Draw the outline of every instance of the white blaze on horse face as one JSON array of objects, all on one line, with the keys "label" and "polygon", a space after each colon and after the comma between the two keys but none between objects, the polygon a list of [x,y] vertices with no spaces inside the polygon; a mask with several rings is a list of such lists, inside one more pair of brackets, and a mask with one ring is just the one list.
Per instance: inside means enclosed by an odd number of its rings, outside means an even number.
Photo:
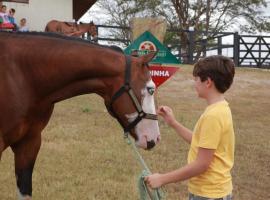
[{"label": "white blaze on horse face", "polygon": [[[160,133],[159,129],[158,122],[157,120],[146,119],[142,119],[137,125],[135,128],[135,133],[137,134],[138,138],[137,143],[136,141],[137,146],[144,148],[148,147],[147,146],[147,142],[154,141],[156,145],[156,143],[160,140]],[[148,81],[145,88],[141,90],[142,96],[142,108],[145,113],[154,114],[156,114],[156,111],[154,99],[154,92],[156,88],[155,83],[151,80],[149,81]]]}]

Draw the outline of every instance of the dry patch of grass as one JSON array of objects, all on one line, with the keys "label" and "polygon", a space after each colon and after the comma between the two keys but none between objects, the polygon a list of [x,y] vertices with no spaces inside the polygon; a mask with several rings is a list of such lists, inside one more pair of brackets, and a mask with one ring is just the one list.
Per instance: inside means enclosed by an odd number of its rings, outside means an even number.
[{"label": "dry patch of grass", "polygon": [[[107,114],[101,98],[95,95],[86,95],[62,102],[56,105],[55,111],[49,124],[43,133],[43,143],[37,160],[33,177],[34,199],[77,200],[102,200],[107,199],[128,200],[138,199],[136,183],[137,178],[141,171],[141,167],[133,155],[131,148],[124,142],[120,126]],[[234,192],[235,199],[244,200],[260,200],[269,198],[270,187],[269,183],[270,177],[270,100],[270,71],[264,70],[238,68],[236,72],[235,82],[226,96],[232,109],[235,126],[236,140],[236,147],[235,166],[233,170]],[[184,66],[181,71],[173,77],[158,90],[157,101],[159,105],[165,104],[174,108],[177,119],[192,129],[198,118],[203,111],[206,105],[204,101],[197,98],[193,88],[192,75],[192,66]],[[188,147],[176,134],[161,121],[162,141],[155,149],[149,152],[141,151],[152,172],[165,172],[182,166],[186,163]],[[0,166],[0,199],[7,200],[16,198],[16,188],[12,152],[8,149],[3,154]],[[187,194],[186,182],[166,185],[167,199],[187,199]]]}]

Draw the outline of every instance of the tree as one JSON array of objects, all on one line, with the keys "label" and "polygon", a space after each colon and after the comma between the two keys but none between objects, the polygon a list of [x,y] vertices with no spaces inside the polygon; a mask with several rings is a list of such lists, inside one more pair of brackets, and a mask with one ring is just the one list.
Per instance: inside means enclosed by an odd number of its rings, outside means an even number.
[{"label": "tree", "polygon": [[[125,0],[99,0],[97,3],[98,6],[104,10],[109,17],[107,21],[106,20],[105,25],[112,25],[124,27],[129,27],[130,23],[130,20],[135,17],[154,17],[155,13],[155,12],[152,11],[156,5],[162,4],[160,3],[162,2],[158,0],[146,1],[140,0],[132,1],[134,0],[129,1]],[[112,29],[109,36],[111,36],[127,40],[130,40],[130,31],[127,29]],[[151,6],[152,2],[157,2],[152,5]],[[126,45],[128,44],[127,42]]]},{"label": "tree", "polygon": [[[225,31],[233,27],[239,27],[239,31],[250,32],[261,32],[263,31],[270,32],[270,21],[269,17],[264,17],[262,14],[262,9],[267,7],[267,2],[263,0],[189,0],[129,0],[111,0],[111,4],[103,0],[99,0],[99,4],[106,10],[111,17],[108,21],[108,23],[122,26],[129,26],[129,20],[134,17],[152,17],[161,16],[165,18],[170,29],[188,30],[193,29],[196,31],[204,31],[204,34],[200,34],[196,36],[196,39],[201,39],[202,37],[205,39],[216,36],[221,31]],[[167,40],[171,40],[179,36],[182,52],[187,52],[189,40],[187,32],[180,31],[175,34],[170,34],[166,36]],[[121,35],[126,38],[129,37],[127,33]],[[198,55],[200,55],[202,49],[198,49]]]},{"label": "tree", "polygon": [[[238,26],[240,31],[248,32],[265,31],[270,31],[270,22],[269,18],[263,17],[261,8],[267,6],[266,1],[264,0],[240,0],[242,1],[234,0],[196,0],[192,1],[184,0],[171,0],[167,2],[175,9],[174,15],[177,17],[177,21],[172,24],[176,24],[180,29],[187,30],[193,27],[195,31],[204,31],[204,37],[207,39],[215,36],[218,32],[227,30],[233,26]],[[188,39],[186,32],[182,32],[180,36],[183,49],[186,50]],[[160,12],[160,14],[166,13],[163,8]],[[202,33],[201,35],[196,37],[202,37]],[[163,16],[168,19],[166,15]],[[198,55],[200,52],[198,50]]]}]

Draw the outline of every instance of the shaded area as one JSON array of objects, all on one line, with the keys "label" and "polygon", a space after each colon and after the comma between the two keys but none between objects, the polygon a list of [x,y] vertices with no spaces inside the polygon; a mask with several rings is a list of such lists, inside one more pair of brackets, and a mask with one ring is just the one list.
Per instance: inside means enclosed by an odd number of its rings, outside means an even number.
[{"label": "shaded area", "polygon": [[88,9],[92,7],[95,2],[97,2],[97,0],[73,0],[73,16],[76,21],[80,18],[81,18],[83,14],[87,12]]}]

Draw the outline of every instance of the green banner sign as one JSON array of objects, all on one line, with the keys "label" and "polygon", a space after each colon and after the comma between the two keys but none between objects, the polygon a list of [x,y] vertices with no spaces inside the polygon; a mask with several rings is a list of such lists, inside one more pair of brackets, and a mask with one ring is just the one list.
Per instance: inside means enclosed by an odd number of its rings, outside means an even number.
[{"label": "green banner sign", "polygon": [[125,54],[130,55],[133,51],[137,51],[139,55],[143,55],[148,53],[150,51],[158,51],[157,55],[155,57],[151,62],[152,63],[165,64],[180,64],[181,62],[155,37],[149,32],[147,31],[140,36],[124,50]]}]

